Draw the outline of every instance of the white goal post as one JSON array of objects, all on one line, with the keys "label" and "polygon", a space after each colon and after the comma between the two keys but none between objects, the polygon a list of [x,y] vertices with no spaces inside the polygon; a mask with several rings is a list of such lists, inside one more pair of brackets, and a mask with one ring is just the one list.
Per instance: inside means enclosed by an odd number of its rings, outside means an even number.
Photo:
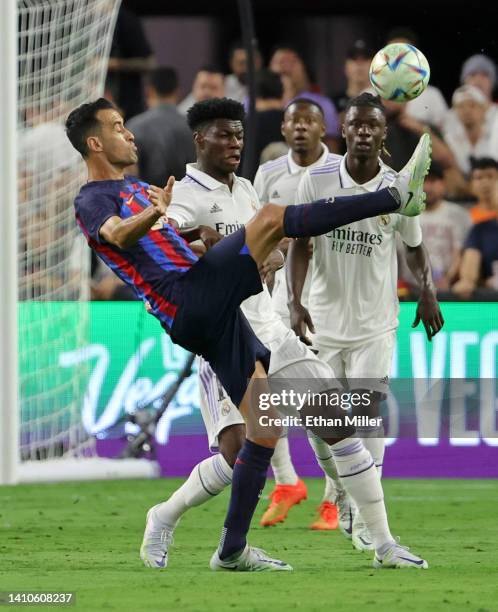
[{"label": "white goal post", "polygon": [[113,33],[121,0],[3,0],[0,22],[0,174],[3,199],[0,209],[0,286],[3,294],[0,298],[0,485],[19,482],[86,478],[155,476],[158,466],[148,461],[113,461],[96,458],[94,438],[84,428],[81,417],[89,371],[84,366],[70,370],[60,367],[60,355],[65,351],[80,348],[88,342],[89,251],[76,226],[73,205],[75,195],[86,179],[85,165],[66,137],[63,124],[69,112],[76,107],[103,95]]},{"label": "white goal post", "polygon": [[0,298],[0,484],[11,484],[16,482],[18,477],[19,429],[18,403],[17,332],[17,175],[16,167],[17,75],[17,0],[5,0],[2,7],[2,16],[0,20],[0,82],[2,86],[2,92],[0,96],[0,183],[2,187],[3,202],[0,206],[0,285],[3,294]]}]

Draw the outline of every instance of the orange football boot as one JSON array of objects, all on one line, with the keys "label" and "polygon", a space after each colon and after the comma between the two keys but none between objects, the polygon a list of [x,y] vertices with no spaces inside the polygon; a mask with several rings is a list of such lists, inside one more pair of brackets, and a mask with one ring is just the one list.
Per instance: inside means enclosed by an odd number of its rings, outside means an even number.
[{"label": "orange football boot", "polygon": [[293,506],[307,499],[307,488],[304,482],[299,479],[295,485],[281,485],[277,484],[270,495],[271,502],[268,508],[265,512],[260,522],[261,526],[271,526],[284,521],[286,518],[290,509]]},{"label": "orange football boot", "polygon": [[337,507],[332,503],[328,501],[323,501],[320,505],[318,509],[318,519],[309,527],[313,530],[334,530],[338,528],[338,514]]}]

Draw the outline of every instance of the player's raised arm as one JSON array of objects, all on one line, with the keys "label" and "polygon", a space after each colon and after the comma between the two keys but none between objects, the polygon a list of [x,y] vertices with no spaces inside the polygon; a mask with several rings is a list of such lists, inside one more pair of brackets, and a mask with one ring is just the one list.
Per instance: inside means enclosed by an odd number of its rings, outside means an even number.
[{"label": "player's raised arm", "polygon": [[171,195],[174,182],[174,177],[170,177],[166,186],[164,189],[153,186],[149,186],[148,193],[152,206],[148,207],[141,212],[126,219],[122,219],[118,216],[113,216],[106,220],[101,227],[99,231],[100,236],[107,242],[116,246],[122,249],[128,248],[136,244],[151,228],[160,218],[166,215],[167,208],[171,201]]},{"label": "player's raised arm", "polygon": [[153,207],[149,207],[140,213],[126,219],[122,219],[118,216],[113,216],[106,220],[99,230],[99,235],[107,242],[122,249],[128,248],[136,244],[150,229],[162,215]]}]

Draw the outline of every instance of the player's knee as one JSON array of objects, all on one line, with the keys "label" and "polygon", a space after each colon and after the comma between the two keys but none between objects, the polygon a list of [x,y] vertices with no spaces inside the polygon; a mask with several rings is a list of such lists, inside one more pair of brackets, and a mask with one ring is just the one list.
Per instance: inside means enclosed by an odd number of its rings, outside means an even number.
[{"label": "player's knee", "polygon": [[367,417],[370,419],[375,419],[380,417],[380,406],[382,401],[386,398],[385,394],[377,391],[362,389],[355,389],[354,393],[362,399],[359,404],[352,406],[352,412],[355,417]]},{"label": "player's knee", "polygon": [[227,428],[220,433],[218,437],[218,441],[219,451],[230,466],[233,467],[237,458],[238,454],[244,443],[246,435],[244,425],[234,425],[228,428]]}]

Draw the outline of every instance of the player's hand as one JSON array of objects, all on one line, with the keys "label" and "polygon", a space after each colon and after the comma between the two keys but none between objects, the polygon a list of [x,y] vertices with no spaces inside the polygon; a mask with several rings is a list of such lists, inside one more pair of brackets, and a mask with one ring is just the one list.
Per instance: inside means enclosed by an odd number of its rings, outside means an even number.
[{"label": "player's hand", "polygon": [[301,304],[289,304],[291,330],[292,329],[303,343],[311,347],[312,343],[311,341],[306,335],[307,327],[312,333],[316,333],[314,327],[309,311]]},{"label": "player's hand", "polygon": [[199,237],[206,249],[209,249],[222,239],[224,236],[209,226],[205,226],[201,225],[199,228]]},{"label": "player's hand", "polygon": [[435,294],[431,291],[426,291],[421,294],[418,302],[414,321],[411,328],[417,327],[420,321],[422,321],[429,341],[441,330],[444,324],[444,320]]},{"label": "player's hand", "polygon": [[170,176],[166,185],[163,189],[153,185],[150,185],[147,191],[149,200],[156,210],[161,213],[161,216],[166,216],[168,206],[170,205],[172,197],[172,193],[175,180],[174,176]]},{"label": "player's hand", "polygon": [[285,262],[285,257],[281,249],[274,249],[267,258],[261,265],[259,268],[260,275],[263,283],[268,281],[272,276],[273,278],[275,272],[283,267]]}]

